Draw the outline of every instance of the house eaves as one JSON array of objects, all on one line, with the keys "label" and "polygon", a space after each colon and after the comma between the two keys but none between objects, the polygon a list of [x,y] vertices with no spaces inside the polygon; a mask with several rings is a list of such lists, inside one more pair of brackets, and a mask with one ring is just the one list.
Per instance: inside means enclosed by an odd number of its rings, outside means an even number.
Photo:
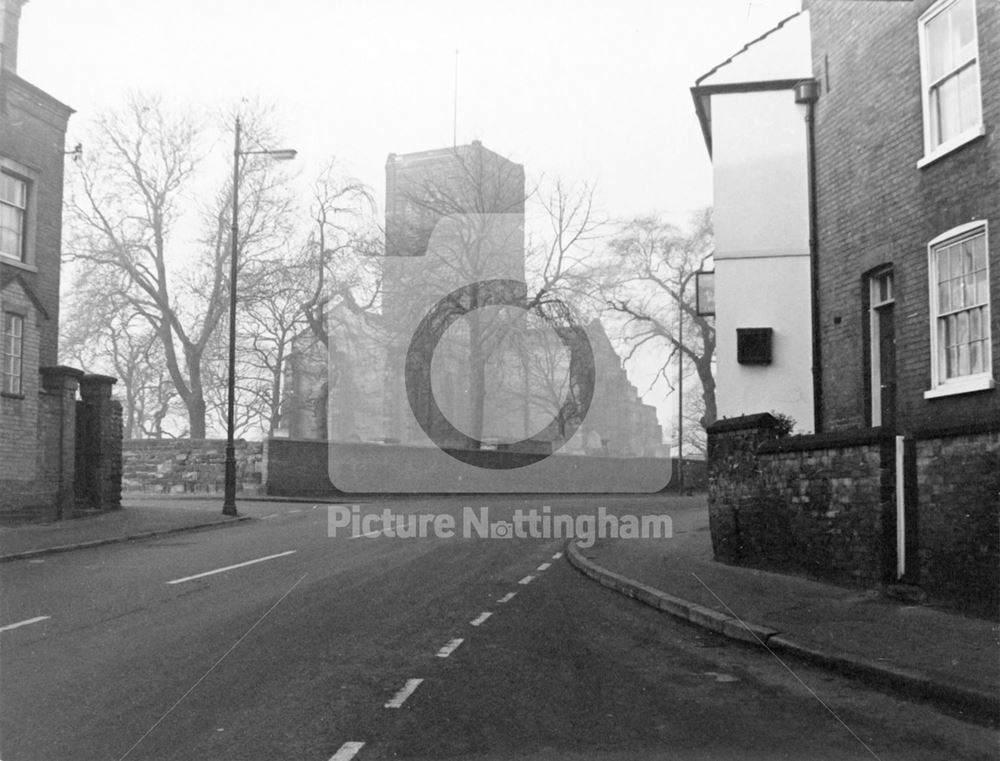
[{"label": "house eaves", "polygon": [[717,94],[790,89],[803,80],[812,77],[811,49],[808,11],[801,11],[786,18],[697,79],[691,91],[696,111],[709,154],[712,153],[711,109],[711,96]]}]

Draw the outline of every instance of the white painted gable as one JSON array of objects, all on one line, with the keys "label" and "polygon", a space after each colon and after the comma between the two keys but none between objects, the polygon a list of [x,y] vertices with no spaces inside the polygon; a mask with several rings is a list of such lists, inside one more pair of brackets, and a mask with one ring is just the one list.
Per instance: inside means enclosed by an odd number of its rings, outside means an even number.
[{"label": "white painted gable", "polygon": [[699,87],[793,79],[812,77],[811,43],[808,11],[803,11],[786,20],[776,28],[751,43],[697,82]]}]

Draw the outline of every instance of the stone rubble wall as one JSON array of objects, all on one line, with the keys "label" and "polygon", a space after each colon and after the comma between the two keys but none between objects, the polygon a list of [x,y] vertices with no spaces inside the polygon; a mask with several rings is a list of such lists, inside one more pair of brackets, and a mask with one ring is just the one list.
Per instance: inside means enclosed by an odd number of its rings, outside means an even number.
[{"label": "stone rubble wall", "polygon": [[[190,439],[136,439],[124,441],[122,488],[126,493],[183,494],[220,493],[224,492],[226,445],[225,439],[194,440]],[[237,492],[246,495],[262,494],[263,447],[261,442],[237,440],[235,444],[237,471]]]}]

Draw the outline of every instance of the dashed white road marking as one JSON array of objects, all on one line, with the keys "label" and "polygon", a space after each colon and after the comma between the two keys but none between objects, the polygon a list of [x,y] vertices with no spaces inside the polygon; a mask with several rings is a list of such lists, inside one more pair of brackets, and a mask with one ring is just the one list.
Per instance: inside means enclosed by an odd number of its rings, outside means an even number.
[{"label": "dashed white road marking", "polygon": [[343,744],[333,756],[328,761],[349,761],[354,758],[357,753],[364,747],[365,742],[351,741]]},{"label": "dashed white road marking", "polygon": [[51,618],[50,616],[40,616],[36,617],[0,627],[0,632],[6,631],[14,629],[47,620]]},{"label": "dashed white road marking", "polygon": [[302,511],[301,509],[293,509],[288,512],[291,514],[298,513]]},{"label": "dashed white road marking", "polygon": [[537,571],[544,571],[551,567],[551,563],[546,562],[541,564],[537,567]]},{"label": "dashed white road marking", "polygon": [[464,640],[460,638],[456,638],[451,640],[436,653],[437,657],[445,658],[449,656],[462,644]]},{"label": "dashed white road marking", "polygon": [[297,549],[288,551],[236,564],[190,576],[177,579],[165,582],[169,584],[176,584],[185,582],[243,567],[263,562],[269,560],[297,553]]},{"label": "dashed white road marking", "polygon": [[400,708],[403,704],[414,692],[424,679],[418,678],[414,679],[408,679],[403,687],[395,694],[391,700],[384,704],[384,708]]},{"label": "dashed white road marking", "polygon": [[498,603],[505,603],[510,601],[516,594],[515,592],[510,592],[505,595],[497,600]]},{"label": "dashed white road marking", "polygon": [[552,559],[557,560],[561,558],[562,556],[562,552],[556,552],[552,557]]},{"label": "dashed white road marking", "polygon": [[477,618],[470,622],[472,626],[478,626],[485,622],[489,618],[493,615],[492,612],[482,612]]},{"label": "dashed white road marking", "polygon": [[279,515],[275,513],[276,514],[271,514],[263,516],[262,517],[263,520],[275,518]]},{"label": "dashed white road marking", "polygon": [[521,585],[526,585],[532,582],[536,578],[532,575],[527,575],[517,583]]},{"label": "dashed white road marking", "polygon": [[372,531],[366,533],[354,535],[350,536],[349,539],[367,538],[376,536],[381,535],[384,531],[384,529],[380,529]]}]

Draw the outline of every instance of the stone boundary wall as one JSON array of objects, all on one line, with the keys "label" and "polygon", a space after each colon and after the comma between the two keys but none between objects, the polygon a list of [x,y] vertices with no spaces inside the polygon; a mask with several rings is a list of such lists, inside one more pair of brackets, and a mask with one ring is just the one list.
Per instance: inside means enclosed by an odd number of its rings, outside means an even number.
[{"label": "stone boundary wall", "polygon": [[714,554],[722,562],[796,573],[848,586],[871,587],[901,583],[920,587],[933,601],[976,615],[995,617],[1000,609],[1000,420],[955,429],[914,431],[902,439],[906,573],[897,579],[897,437],[874,428],[801,436],[777,437],[774,418],[766,414],[723,420],[709,428],[709,510]]},{"label": "stone boundary wall", "polygon": [[885,439],[873,429],[851,434],[826,434],[778,438],[775,419],[768,414],[726,420],[709,428],[709,506],[713,548],[719,561],[797,573],[850,586],[869,586],[881,583],[891,558],[886,556],[887,512],[893,507],[892,474],[885,469],[893,461]]},{"label": "stone boundary wall", "polygon": [[[265,442],[264,484],[267,495],[323,498],[341,496],[345,493],[331,483],[328,473],[329,443],[324,441],[272,438]],[[426,457],[432,451],[419,448],[366,444],[337,443],[338,456],[344,457],[343,467],[366,468],[377,474],[379,468],[391,467],[411,473],[415,492],[428,493],[426,480],[428,469]],[[617,458],[578,456],[565,456],[568,466],[587,469],[589,478],[604,468],[615,473],[620,483],[622,468],[634,470],[636,484],[654,482],[655,470],[672,467],[674,475],[664,492],[677,489],[676,460],[669,466],[664,462],[647,458]],[[706,487],[705,462],[692,460],[685,468],[686,486],[694,490]],[[511,458],[530,460],[537,459],[536,455],[488,450],[464,453],[471,460],[484,461]],[[534,492],[538,489],[525,489]]]},{"label": "stone boundary wall", "polygon": [[[226,439],[134,439],[124,441],[122,488],[124,492],[168,494],[224,493],[226,444]],[[237,473],[237,492],[246,495],[255,495],[262,492],[263,456],[263,443],[237,440],[235,446]]]}]

